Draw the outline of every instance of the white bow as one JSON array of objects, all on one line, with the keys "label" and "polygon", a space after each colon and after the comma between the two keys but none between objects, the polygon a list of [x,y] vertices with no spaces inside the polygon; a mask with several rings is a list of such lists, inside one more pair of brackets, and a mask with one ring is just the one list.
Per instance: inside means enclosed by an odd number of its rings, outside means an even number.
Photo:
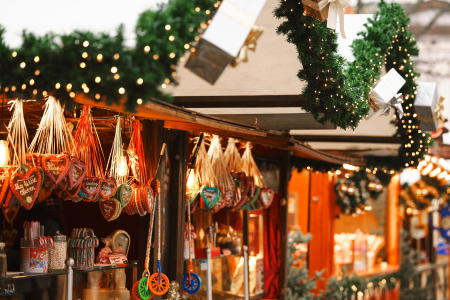
[{"label": "white bow", "polygon": [[391,107],[396,109],[398,113],[399,117],[399,119],[402,119],[404,113],[403,112],[402,106],[403,98],[402,93],[397,94],[388,102],[387,103],[377,97],[375,93],[374,93],[370,95],[370,98],[383,110],[380,116],[385,116],[389,115],[390,109]]},{"label": "white bow", "polygon": [[350,5],[352,1],[348,0],[323,0],[318,3],[319,7],[319,10],[321,10],[327,6],[329,4],[328,18],[327,27],[332,29],[336,29],[337,17],[339,15],[340,31],[342,38],[346,39],[346,37],[344,27],[344,8]]}]

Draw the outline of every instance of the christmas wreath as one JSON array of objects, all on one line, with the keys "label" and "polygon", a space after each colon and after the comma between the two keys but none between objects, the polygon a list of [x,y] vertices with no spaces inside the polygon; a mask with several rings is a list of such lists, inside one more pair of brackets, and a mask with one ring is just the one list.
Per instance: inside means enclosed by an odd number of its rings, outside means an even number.
[{"label": "christmas wreath", "polygon": [[354,40],[352,47],[355,61],[349,63],[341,56],[337,54],[337,33],[327,27],[327,22],[321,22],[306,14],[301,1],[293,0],[280,0],[280,6],[274,11],[275,16],[286,20],[278,28],[277,33],[287,35],[287,41],[296,46],[303,67],[298,73],[299,79],[308,82],[300,97],[309,101],[302,108],[311,113],[317,121],[323,124],[328,121],[344,129],[354,129],[369,111],[368,98],[375,81],[380,77],[382,66],[386,65],[386,70],[393,68],[407,81],[400,91],[404,97],[402,105],[404,115],[402,119],[395,119],[396,135],[401,137],[401,146],[399,150],[399,157],[392,157],[381,160],[369,158],[367,166],[372,169],[384,169],[388,172],[411,166],[416,166],[427,152],[432,143],[431,137],[420,130],[420,125],[414,107],[414,99],[417,92],[416,78],[419,74],[415,72],[410,57],[419,55],[416,43],[408,29],[409,19],[400,5],[396,3],[387,4],[384,0],[378,4],[380,10],[374,14],[365,26],[366,31],[358,34],[362,38]]}]

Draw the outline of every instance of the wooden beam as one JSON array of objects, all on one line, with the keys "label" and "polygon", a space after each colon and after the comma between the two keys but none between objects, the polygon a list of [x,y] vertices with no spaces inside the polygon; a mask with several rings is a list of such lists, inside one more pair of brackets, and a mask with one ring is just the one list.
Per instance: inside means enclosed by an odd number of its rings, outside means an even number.
[{"label": "wooden beam", "polygon": [[264,114],[253,114],[227,114],[213,115],[213,116],[245,124],[250,126],[258,124],[262,129],[269,130],[278,130],[282,131],[289,130],[324,129],[336,129],[336,126],[328,122],[322,125],[314,119],[313,115],[306,113],[296,113]]},{"label": "wooden beam", "polygon": [[175,96],[173,104],[187,108],[234,108],[232,107],[241,108],[266,107],[301,107],[308,103],[304,100],[301,100],[300,95],[238,95],[236,96]]},{"label": "wooden beam", "polygon": [[364,136],[342,135],[292,135],[297,140],[303,142],[335,142],[340,143],[344,142],[351,143],[379,143],[394,144],[401,143],[401,137],[377,136]]}]

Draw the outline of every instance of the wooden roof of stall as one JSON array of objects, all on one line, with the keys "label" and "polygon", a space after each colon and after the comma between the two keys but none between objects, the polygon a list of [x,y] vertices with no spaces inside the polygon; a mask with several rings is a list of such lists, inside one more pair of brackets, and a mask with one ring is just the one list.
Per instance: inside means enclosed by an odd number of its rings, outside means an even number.
[{"label": "wooden roof of stall", "polygon": [[[364,165],[364,161],[362,158],[337,155],[333,155],[315,150],[294,139],[291,135],[278,131],[269,131],[203,114],[179,107],[159,100],[153,99],[145,104],[137,107],[137,112],[129,114],[138,117],[164,121],[164,128],[184,130],[194,132],[205,132],[219,135],[223,137],[231,137],[248,141],[261,145],[292,151],[298,156],[340,164],[346,163],[357,165]],[[95,108],[100,108],[110,112],[103,116],[103,121],[95,122],[101,126],[106,127],[110,126],[112,133],[114,126],[114,122],[104,122],[105,118],[113,121],[114,115],[118,112],[125,112],[125,103],[108,106],[105,102],[98,102],[78,94],[74,101],[81,104],[88,105]],[[97,119],[95,112],[93,116]]]}]

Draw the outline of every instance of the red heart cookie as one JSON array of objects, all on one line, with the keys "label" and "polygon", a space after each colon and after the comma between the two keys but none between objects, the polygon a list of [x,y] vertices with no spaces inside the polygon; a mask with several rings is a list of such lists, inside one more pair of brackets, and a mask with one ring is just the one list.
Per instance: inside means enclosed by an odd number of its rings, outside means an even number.
[{"label": "red heart cookie", "polygon": [[41,165],[44,170],[46,174],[55,185],[59,183],[67,174],[70,168],[70,160],[68,156],[64,154],[58,155],[53,155],[47,154],[42,157],[41,161]]},{"label": "red heart cookie", "polygon": [[95,177],[85,177],[82,181],[81,186],[82,184],[82,190],[91,198],[96,195],[100,188],[100,184],[101,180],[99,178]]},{"label": "red heart cookie", "polygon": [[111,221],[117,219],[121,213],[122,207],[119,201],[115,199],[111,198],[107,199],[101,199],[99,202],[100,209],[102,214],[107,221]]},{"label": "red heart cookie", "polygon": [[81,184],[72,188],[67,187],[66,190],[66,191],[71,198],[72,198],[78,195],[79,192],[81,188]]},{"label": "red heart cookie", "polygon": [[14,174],[9,182],[10,188],[14,195],[19,201],[24,208],[28,210],[31,209],[36,199],[40,189],[42,178],[41,172],[37,169],[31,169],[24,174],[18,173]]},{"label": "red heart cookie", "polygon": [[261,189],[261,191],[259,197],[259,201],[263,209],[264,208],[268,208],[271,204],[274,198],[274,194],[275,194],[273,190],[269,188],[265,189]]},{"label": "red heart cookie", "polygon": [[100,183],[100,186],[99,193],[102,198],[108,198],[115,194],[116,190],[116,182],[110,179],[102,179]]},{"label": "red heart cookie", "polygon": [[72,156],[70,169],[68,173],[69,185],[70,188],[74,188],[72,187],[79,185],[86,175],[87,171],[86,165],[82,162],[78,160],[78,158],[74,156]]},{"label": "red heart cookie", "polygon": [[228,190],[224,192],[222,196],[224,198],[225,206],[227,207],[231,207],[233,206],[233,202],[235,198],[235,192],[232,190]]}]

